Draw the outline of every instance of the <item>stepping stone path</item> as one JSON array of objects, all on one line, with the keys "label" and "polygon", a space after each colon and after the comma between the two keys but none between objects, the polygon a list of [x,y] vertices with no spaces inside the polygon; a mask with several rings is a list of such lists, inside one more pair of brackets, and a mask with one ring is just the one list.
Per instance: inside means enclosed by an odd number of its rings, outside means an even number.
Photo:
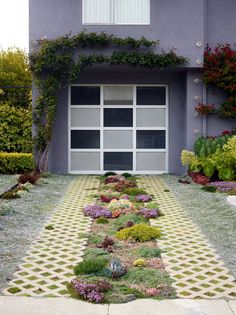
[{"label": "stepping stone path", "polygon": [[[88,239],[79,239],[78,234],[82,232],[90,232],[92,220],[84,216],[82,210],[85,205],[93,203],[93,195],[99,189],[99,179],[94,176],[78,176],[69,187],[60,203],[56,208],[48,225],[52,225],[54,229],[50,230],[44,229],[32,245],[10,284],[8,288],[4,290],[4,295],[17,295],[45,297],[67,296],[65,284],[73,278],[73,266],[81,260]],[[183,298],[224,298],[231,299],[236,298],[236,286],[235,281],[214,250],[194,224],[170,192],[164,191],[168,189],[159,176],[139,176],[138,181],[139,186],[155,196],[155,200],[160,204],[160,208],[166,215],[151,221],[151,225],[160,227],[162,232],[162,239],[158,241],[160,247],[163,251],[162,257],[166,266],[166,270],[175,281],[173,285],[177,292],[177,296]]]}]

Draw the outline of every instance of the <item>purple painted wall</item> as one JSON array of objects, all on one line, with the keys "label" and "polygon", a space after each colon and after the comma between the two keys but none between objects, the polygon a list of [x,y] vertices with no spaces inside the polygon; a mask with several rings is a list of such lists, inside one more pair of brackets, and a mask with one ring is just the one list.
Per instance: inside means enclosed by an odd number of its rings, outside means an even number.
[{"label": "purple painted wall", "polygon": [[[160,39],[160,44],[156,50],[176,48],[177,53],[188,57],[190,61],[187,68],[165,72],[128,69],[124,67],[116,68],[91,68],[80,76],[78,83],[96,83],[100,84],[107,83],[121,83],[125,84],[146,83],[154,84],[163,83],[169,84],[170,94],[169,107],[170,105],[169,115],[170,137],[169,168],[170,172],[179,173],[184,172],[179,159],[181,150],[185,148],[192,149],[195,140],[198,135],[218,135],[224,130],[236,126],[236,120],[225,120],[213,117],[207,118],[207,120],[195,115],[194,107],[200,102],[220,104],[224,97],[220,92],[205,90],[202,81],[201,72],[204,48],[207,42],[213,47],[220,43],[228,42],[236,48],[236,0],[230,0],[151,0],[151,21],[150,25],[135,26],[119,25],[96,26],[82,25],[82,0],[30,0],[30,48],[33,41],[46,36],[50,39],[70,33],[75,34],[83,30],[100,32],[102,31],[122,37],[131,36],[138,38],[142,36],[152,40]],[[60,92],[60,101],[58,105],[58,113],[56,119],[50,158],[50,170],[59,173],[68,173],[68,105],[67,88]],[[194,79],[200,79],[199,83],[194,83]],[[201,46],[197,47],[196,42],[201,42]]]}]

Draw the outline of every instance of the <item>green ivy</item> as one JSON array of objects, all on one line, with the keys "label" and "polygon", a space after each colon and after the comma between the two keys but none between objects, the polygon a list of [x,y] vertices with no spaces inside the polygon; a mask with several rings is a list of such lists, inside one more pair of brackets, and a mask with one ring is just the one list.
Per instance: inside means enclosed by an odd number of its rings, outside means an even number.
[{"label": "green ivy", "polygon": [[[101,64],[139,66],[151,69],[156,68],[162,69],[166,67],[173,67],[186,64],[188,61],[185,57],[179,56],[172,50],[168,52],[163,52],[159,54],[152,52],[152,48],[158,44],[158,41],[150,41],[143,37],[137,40],[131,37],[121,38],[110,35],[103,32],[101,34],[82,32],[74,36],[67,35],[53,40],[49,40],[45,38],[40,40],[35,43],[35,50],[30,56],[30,66],[34,76],[35,85],[40,93],[35,105],[33,118],[37,131],[35,138],[35,147],[38,154],[36,161],[36,166],[38,170],[45,170],[47,161],[47,155],[49,148],[53,126],[58,100],[58,91],[63,87],[67,86],[77,79],[81,71],[85,70],[89,66]],[[110,55],[82,54],[81,50],[85,48],[106,48],[113,47],[113,53]],[[76,58],[74,53],[79,51],[79,55]],[[119,47],[119,51],[114,50]]]}]

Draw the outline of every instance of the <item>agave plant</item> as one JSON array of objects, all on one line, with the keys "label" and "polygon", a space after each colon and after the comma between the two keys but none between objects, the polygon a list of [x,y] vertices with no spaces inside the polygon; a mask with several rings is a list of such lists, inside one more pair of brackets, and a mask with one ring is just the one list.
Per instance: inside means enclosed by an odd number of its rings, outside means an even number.
[{"label": "agave plant", "polygon": [[112,259],[109,265],[109,268],[111,272],[112,278],[118,278],[124,275],[127,271],[126,267],[124,267],[119,259],[113,258],[115,259]]}]

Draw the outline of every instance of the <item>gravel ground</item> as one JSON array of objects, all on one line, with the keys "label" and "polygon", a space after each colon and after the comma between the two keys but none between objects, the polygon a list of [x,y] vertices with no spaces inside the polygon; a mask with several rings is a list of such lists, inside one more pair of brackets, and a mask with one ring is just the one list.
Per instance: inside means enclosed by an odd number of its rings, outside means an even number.
[{"label": "gravel ground", "polygon": [[226,194],[218,193],[210,193],[202,191],[200,185],[192,183],[191,185],[178,183],[178,177],[170,175],[163,175],[162,178],[169,187],[176,198],[185,209],[195,223],[201,230],[211,244],[213,244],[224,261],[226,266],[228,267],[236,279],[236,207],[226,204]]},{"label": "gravel ground", "polygon": [[[20,199],[9,200],[0,200],[0,292],[7,285],[7,281],[11,279],[13,273],[17,270],[17,266],[29,247],[31,243],[39,233],[43,226],[49,218],[58,203],[72,180],[74,176],[61,176],[51,175],[46,178],[41,179],[37,185],[30,187],[29,192],[25,192]],[[0,194],[7,188],[10,187],[16,183],[17,176],[0,175]]]}]

